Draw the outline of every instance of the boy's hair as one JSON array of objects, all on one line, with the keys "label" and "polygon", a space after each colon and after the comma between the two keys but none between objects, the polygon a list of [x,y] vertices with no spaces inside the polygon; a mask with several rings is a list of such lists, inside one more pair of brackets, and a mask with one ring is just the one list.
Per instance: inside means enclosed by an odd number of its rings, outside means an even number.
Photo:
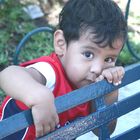
[{"label": "boy's hair", "polygon": [[64,7],[61,12],[59,18],[59,27],[62,31],[63,30],[66,41],[68,43],[73,40],[78,40],[82,34],[83,33],[90,29],[91,33],[95,35],[93,39],[95,39],[93,41],[98,44],[105,44],[101,47],[105,47],[107,44],[111,47],[115,39],[120,38],[125,42],[127,35],[127,25],[126,21],[122,12],[116,3],[110,0],[69,0]]}]

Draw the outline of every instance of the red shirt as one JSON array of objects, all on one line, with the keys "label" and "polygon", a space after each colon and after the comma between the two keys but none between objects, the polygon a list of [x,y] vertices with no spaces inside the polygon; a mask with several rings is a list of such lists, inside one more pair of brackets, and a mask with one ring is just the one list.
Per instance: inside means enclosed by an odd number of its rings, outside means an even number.
[{"label": "red shirt", "polygon": [[[53,53],[49,56],[45,56],[29,61],[22,64],[21,66],[25,66],[23,67],[39,62],[46,62],[50,64],[54,70],[55,71],[56,79],[55,87],[53,91],[54,96],[56,97],[64,95],[74,90],[74,89],[70,83],[66,76],[63,68],[59,59],[55,53]],[[88,115],[90,112],[90,105],[89,103],[85,103],[85,104],[80,105],[71,109],[60,114],[59,115],[60,125],[62,126],[78,117],[82,117]],[[13,99],[7,96],[2,105],[0,110],[0,114],[1,120],[19,112],[23,110],[29,109],[24,105],[24,104],[19,101]],[[19,139],[23,138],[23,134],[25,138],[23,139],[30,140],[35,139],[35,130],[34,125],[28,128],[24,129],[24,131],[21,135]],[[15,140],[18,139],[19,135],[18,135],[20,132],[14,137]],[[9,139],[11,140],[11,136],[9,136]],[[8,111],[9,109],[10,111],[10,112]],[[10,105],[11,104],[13,105]],[[11,112],[13,113],[10,113]],[[47,119],[47,116],[46,117]]]}]

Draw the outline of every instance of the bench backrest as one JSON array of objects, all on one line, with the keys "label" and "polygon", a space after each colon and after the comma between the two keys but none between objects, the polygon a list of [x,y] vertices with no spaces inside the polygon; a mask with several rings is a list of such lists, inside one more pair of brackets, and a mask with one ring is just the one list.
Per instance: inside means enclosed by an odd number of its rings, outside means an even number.
[{"label": "bench backrest", "polygon": [[[57,140],[55,139],[67,140],[65,139],[70,140],[75,138],[87,132],[96,128],[100,128],[100,134],[99,139],[103,140],[106,139],[122,139],[124,140],[128,138],[136,139],[140,138],[140,125],[137,127],[130,130],[126,132],[121,135],[111,138],[110,137],[107,127],[107,125],[110,121],[119,117],[139,107],[140,107],[140,93],[138,93],[121,101],[119,101],[107,107],[104,103],[104,95],[109,94],[110,92],[115,90],[135,81],[140,79],[140,62],[139,64],[135,64],[130,66],[126,68],[126,73],[121,85],[117,86],[117,87],[111,84],[110,84],[104,80],[100,82],[86,86],[80,89],[71,92],[63,96],[59,97],[55,99],[55,103],[57,110],[58,114],[59,113],[63,112],[73,107],[88,101],[95,99],[97,107],[98,107],[96,112],[89,115],[78,120],[76,120],[72,123],[57,130],[41,138],[40,139],[40,140],[45,139],[50,139]],[[31,114],[31,110],[27,110],[6,119],[0,122],[0,139],[1,139],[26,127],[32,124],[33,124],[32,116]]]}]

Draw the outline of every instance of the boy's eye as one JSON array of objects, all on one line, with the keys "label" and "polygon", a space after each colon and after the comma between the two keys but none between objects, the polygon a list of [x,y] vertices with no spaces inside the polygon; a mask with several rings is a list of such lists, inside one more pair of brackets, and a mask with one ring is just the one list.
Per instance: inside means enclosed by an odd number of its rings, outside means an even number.
[{"label": "boy's eye", "polygon": [[92,53],[88,51],[86,52],[83,53],[83,54],[86,58],[91,59],[94,57],[93,53]]},{"label": "boy's eye", "polygon": [[109,57],[105,59],[105,62],[110,63],[114,62],[115,61],[114,58]]}]

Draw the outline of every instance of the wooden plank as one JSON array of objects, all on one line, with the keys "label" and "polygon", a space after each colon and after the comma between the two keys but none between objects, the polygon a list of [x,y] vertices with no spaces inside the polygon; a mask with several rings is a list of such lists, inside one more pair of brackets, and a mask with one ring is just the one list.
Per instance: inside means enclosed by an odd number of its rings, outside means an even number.
[{"label": "wooden plank", "polygon": [[27,111],[22,112],[12,116],[8,118],[3,120],[3,121],[0,122],[0,139],[1,139],[20,130],[23,130],[21,129],[25,128],[30,125],[33,124],[32,116],[31,114],[31,110],[27,110]]},{"label": "wooden plank", "polygon": [[81,135],[94,129],[111,121],[139,107],[140,107],[140,92],[136,94],[121,101],[117,102],[116,103],[109,106],[97,112],[93,113],[86,117],[84,117],[69,124],[69,125],[62,127],[51,133],[43,137],[38,139],[39,140],[71,140]]},{"label": "wooden plank", "polygon": [[91,84],[84,87],[80,89],[75,90],[69,93],[64,95],[65,96],[61,96],[57,98],[56,98],[55,102],[58,114],[59,113],[63,112],[73,107],[83,103],[91,100],[96,98],[107,94],[113,91],[131,83],[135,81],[140,79],[140,63],[126,67],[125,70],[126,72],[121,84],[119,86],[115,86],[111,84],[109,84],[106,80],[100,81],[101,82]]},{"label": "wooden plank", "polygon": [[[63,96],[59,97],[55,99],[55,103],[58,114],[59,113],[63,112],[73,107],[101,96],[105,95],[117,89],[135,81],[140,79],[140,64],[134,64],[136,65],[131,65],[131,66],[126,68],[126,73],[121,85],[117,86],[110,84],[104,80],[100,82],[92,84],[89,85],[77,90],[71,92]],[[0,122],[0,139],[6,136],[8,135],[6,134],[11,134],[16,132],[28,126],[32,123],[33,123],[32,118],[30,112],[30,110],[26,111],[24,111],[19,114],[21,115],[16,115],[8,118],[3,121]],[[10,126],[14,126],[13,129],[9,128]],[[24,121],[22,121],[22,120],[26,120]]]},{"label": "wooden plank", "polygon": [[113,140],[136,140],[140,139],[140,125],[136,126],[135,127],[130,129],[130,130],[125,131],[127,132],[123,132],[123,133],[116,136],[110,139]]}]

